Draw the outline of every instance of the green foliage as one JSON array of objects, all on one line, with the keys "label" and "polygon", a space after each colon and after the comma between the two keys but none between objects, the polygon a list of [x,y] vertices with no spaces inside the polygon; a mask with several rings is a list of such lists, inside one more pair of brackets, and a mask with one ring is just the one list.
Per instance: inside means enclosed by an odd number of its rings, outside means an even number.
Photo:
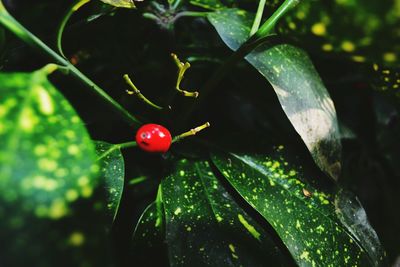
[{"label": "green foliage", "polygon": [[165,236],[168,247],[170,266],[264,266],[265,262],[269,262],[276,266],[280,266],[285,261],[282,257],[281,253],[272,240],[270,235],[236,203],[221,183],[215,176],[208,162],[201,161],[193,162],[186,160],[182,160],[177,163],[176,171],[165,179],[162,183],[162,199],[164,204],[166,225]]},{"label": "green foliage", "polygon": [[163,243],[163,228],[162,230],[163,222],[163,216],[158,217],[157,207],[155,201],[147,207],[141,216],[135,228],[133,239],[133,244],[136,254],[138,250],[151,249],[159,244]]},{"label": "green foliage", "polygon": [[393,1],[379,2],[372,0],[363,1],[359,0],[343,0],[334,2],[320,1],[302,1],[291,15],[287,16],[279,29],[282,33],[298,38],[301,43],[306,45],[310,50],[315,51],[333,52],[340,53],[351,58],[357,62],[369,62],[387,65],[398,65],[400,48],[399,42],[400,34],[398,30],[400,23],[399,1]]},{"label": "green foliage", "polygon": [[[398,244],[395,226],[387,230],[382,225],[397,226],[395,211],[397,183],[374,187],[368,184],[368,175],[376,175],[374,182],[398,181],[397,121],[400,107],[383,105],[371,112],[378,96],[366,84],[374,79],[357,67],[367,62],[379,76],[376,87],[397,89],[399,84],[398,65],[398,1],[383,3],[356,0],[324,1],[300,1],[299,7],[293,8],[297,1],[267,0],[260,30],[255,35],[249,36],[258,2],[247,0],[193,0],[143,1],[133,13],[116,7],[136,8],[134,0],[76,1],[63,18],[56,40],[59,51],[55,51],[30,32],[10,15],[0,0],[0,24],[26,43],[40,49],[61,67],[51,64],[38,71],[21,73],[13,69],[33,69],[41,59],[26,57],[26,47],[10,37],[0,28],[0,59],[6,71],[0,75],[0,240],[4,245],[0,253],[0,265],[9,266],[205,266],[386,266],[386,254],[358,198],[344,187],[349,186],[365,200],[371,195],[361,189],[367,188],[376,194],[375,200],[384,195],[385,201],[367,202],[366,209],[374,215],[372,223],[394,258]],[[193,129],[176,138],[171,150],[162,155],[150,154],[140,150],[133,141],[135,128],[152,121],[165,125],[175,135],[193,127],[202,120],[211,122],[212,128],[192,141],[181,139],[197,132]],[[188,88],[199,88],[200,99],[186,99],[172,90],[176,77],[170,78],[170,52],[182,54],[193,66],[185,79]],[[124,91],[122,73],[132,73],[143,89],[139,94],[171,108],[159,113],[128,97]],[[26,22],[40,19],[38,15],[59,5],[47,0],[31,9],[21,9],[18,0],[12,10]],[[354,129],[354,124],[342,122],[355,115],[341,106],[347,101],[363,115],[360,129]],[[70,74],[98,96],[101,102],[86,94],[65,75]],[[48,18],[32,29],[41,29],[38,35],[50,38],[56,31],[43,26],[48,24]],[[350,140],[339,128],[338,119],[352,135]],[[331,92],[339,112],[337,116],[333,102],[318,72]],[[359,145],[360,154],[354,153],[348,142]],[[103,110],[103,102],[108,103],[116,114]],[[57,69],[64,71],[53,76],[50,83],[47,76]],[[342,143],[346,160],[351,155],[353,161],[341,161]],[[313,53],[316,68],[306,51]],[[116,115],[126,119],[129,125],[123,124]],[[363,159],[372,154],[377,160]],[[353,87],[361,88],[355,96]],[[107,141],[92,141],[88,131],[93,138]]]},{"label": "green foliage", "polygon": [[[306,177],[307,173],[292,163],[285,154],[283,146],[278,146],[273,153],[267,155],[227,154],[220,153],[213,155],[213,161],[224,176],[249,204],[253,207],[272,225],[295,259],[300,266],[377,266],[381,264],[384,258],[383,252],[376,235],[365,218],[351,217],[353,206],[352,200],[344,194],[336,194],[330,190],[322,190],[321,181],[314,183],[321,178]],[[354,226],[366,229],[369,235],[350,228]],[[360,208],[359,214],[365,212]]]},{"label": "green foliage", "polygon": [[[98,185],[97,175],[98,169],[93,145],[81,120],[68,102],[47,79],[49,67],[30,73],[1,73],[0,128],[0,239],[7,244],[1,251],[2,264],[20,266],[24,263],[33,262],[38,266],[47,266],[56,265],[59,257],[67,259],[66,264],[79,266],[83,261],[93,264],[107,261],[108,253],[104,242],[106,237],[102,224],[104,217],[101,203],[95,203],[90,199],[99,194],[96,189]],[[103,251],[99,258],[98,251]],[[22,251],[24,251],[24,256],[20,257]]]},{"label": "green foliage", "polygon": [[99,0],[105,3],[116,7],[123,8],[136,8],[136,7],[133,0]]},{"label": "green foliage", "polygon": [[400,79],[394,76],[399,76],[400,32],[400,1],[392,1],[378,2],[373,0],[340,0],[333,3],[322,1],[304,1],[280,23],[277,31],[282,34],[294,39],[312,53],[321,52],[329,56],[338,56],[360,63],[374,64],[374,68],[380,70],[372,73],[370,81],[376,89],[398,97],[399,93]]},{"label": "green foliage", "polygon": [[125,172],[124,160],[121,151],[113,145],[106,142],[100,141],[96,141],[96,151],[98,156],[97,160],[99,161],[100,165],[101,178],[103,183],[103,188],[105,189],[107,197],[105,201],[107,201],[107,213],[111,220],[111,222],[114,221],[117,213],[123,191]]},{"label": "green foliage", "polygon": [[193,5],[208,9],[213,10],[223,9],[227,7],[226,3],[227,3],[231,4],[235,2],[231,0],[223,1],[223,2],[219,0],[192,0],[189,2]]},{"label": "green foliage", "polygon": [[[339,179],[341,148],[339,137],[339,131],[335,109],[328,92],[322,82],[312,63],[304,51],[291,45],[285,44],[274,45],[269,43],[259,46],[246,56],[246,60],[256,68],[272,85],[277,95],[282,107],[292,124],[307,146],[317,164],[334,179]],[[252,20],[255,18],[250,14],[242,10],[232,9],[226,9],[222,11],[210,13],[208,17],[222,39],[231,49],[236,50],[245,42],[249,35]]]}]

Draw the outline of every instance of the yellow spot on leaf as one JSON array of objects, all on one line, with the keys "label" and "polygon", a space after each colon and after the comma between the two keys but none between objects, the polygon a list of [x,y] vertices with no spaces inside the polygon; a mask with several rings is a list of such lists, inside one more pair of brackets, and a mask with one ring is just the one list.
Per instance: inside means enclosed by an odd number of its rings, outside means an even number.
[{"label": "yellow spot on leaf", "polygon": [[37,176],[33,178],[33,184],[32,182],[33,187],[47,191],[52,191],[56,189],[59,185],[57,181],[53,179],[42,176]]},{"label": "yellow spot on leaf", "polygon": [[386,52],[388,53],[384,53],[383,56],[383,60],[387,62],[395,62],[397,59],[397,57],[395,53],[391,52]]},{"label": "yellow spot on leaf", "polygon": [[296,28],[296,24],[292,22],[291,21],[288,25],[290,29],[295,30]]},{"label": "yellow spot on leaf", "polygon": [[69,189],[68,191],[67,189],[65,196],[67,200],[67,201],[71,202],[75,201],[78,197],[79,196],[77,191],[73,189]]},{"label": "yellow spot on leaf", "polygon": [[322,50],[328,52],[333,50],[333,48],[332,44],[329,44],[327,43],[322,45]]},{"label": "yellow spot on leaf", "polygon": [[296,17],[301,20],[302,18],[303,20],[306,16],[306,15],[303,11],[299,11],[298,13],[297,11]]},{"label": "yellow spot on leaf", "polygon": [[42,113],[46,115],[49,115],[53,114],[54,110],[54,106],[53,101],[50,96],[46,90],[46,89],[41,86],[38,86],[34,89],[36,90],[39,102],[39,109]]},{"label": "yellow spot on leaf", "polygon": [[71,155],[77,155],[79,152],[79,147],[77,145],[73,144],[71,145],[69,145],[67,149],[68,153]]},{"label": "yellow spot on leaf", "polygon": [[58,219],[63,217],[68,214],[68,209],[65,203],[62,199],[55,199],[52,203],[48,211],[48,216],[53,219]]},{"label": "yellow spot on leaf", "polygon": [[38,165],[40,169],[46,171],[51,172],[57,169],[58,165],[57,162],[51,159],[47,158],[42,158],[38,160]]},{"label": "yellow spot on leaf", "polygon": [[68,243],[73,246],[81,246],[85,241],[85,237],[83,233],[81,232],[74,232],[69,236],[68,241]]},{"label": "yellow spot on leaf", "polygon": [[47,147],[44,145],[36,145],[34,149],[34,151],[35,155],[39,156],[43,156],[47,151]]},{"label": "yellow spot on leaf", "polygon": [[296,229],[301,230],[301,224],[299,220],[296,220],[296,227],[295,225]]},{"label": "yellow spot on leaf", "polygon": [[92,187],[85,185],[87,186],[82,187],[81,192],[81,193],[84,198],[88,198],[92,195],[93,191]]},{"label": "yellow spot on leaf", "polygon": [[179,215],[182,211],[180,207],[178,207],[174,212],[175,215]]},{"label": "yellow spot on leaf", "polygon": [[317,23],[313,25],[311,29],[312,33],[313,33],[318,36],[322,36],[326,34],[326,27],[324,23],[320,22],[321,23]]},{"label": "yellow spot on leaf", "polygon": [[88,177],[87,176],[83,176],[79,178],[77,182],[79,186],[83,187],[89,184],[89,182],[90,182]]},{"label": "yellow spot on leaf", "polygon": [[348,52],[353,52],[355,49],[355,45],[350,41],[343,41],[341,45],[341,49],[342,47],[343,51]]},{"label": "yellow spot on leaf", "polygon": [[309,256],[309,252],[307,251],[303,251],[301,255],[300,254],[300,259],[304,259],[308,261],[310,260]]},{"label": "yellow spot on leaf", "polygon": [[37,123],[38,123],[38,119],[33,112],[31,108],[24,108],[21,113],[21,115],[19,121],[19,125],[21,128],[23,130],[27,132],[32,132],[32,131]]},{"label": "yellow spot on leaf", "polygon": [[260,240],[260,233],[250,224],[249,224],[241,214],[238,214],[238,218],[240,222],[249,232],[252,236],[258,240]]},{"label": "yellow spot on leaf", "polygon": [[352,55],[352,60],[356,62],[360,62],[361,63],[366,61],[366,58],[363,56],[358,55],[354,55],[353,57]]}]

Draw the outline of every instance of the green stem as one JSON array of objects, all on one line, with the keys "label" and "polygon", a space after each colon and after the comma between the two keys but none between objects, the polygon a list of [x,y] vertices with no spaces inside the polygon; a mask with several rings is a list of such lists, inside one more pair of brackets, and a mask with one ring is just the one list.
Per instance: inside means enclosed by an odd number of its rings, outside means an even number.
[{"label": "green stem", "polygon": [[119,149],[127,148],[132,147],[136,147],[137,145],[138,144],[134,141],[129,141],[131,142],[127,142],[118,144],[114,144],[107,150],[97,158],[98,161],[104,158],[116,150]]},{"label": "green stem", "polygon": [[138,126],[142,124],[138,119],[133,116],[126,110],[117,102],[109,96],[106,92],[87,77],[81,72],[73,65],[67,60],[58,54],[44,43],[38,38],[29,31],[16,20],[11,16],[5,8],[1,0],[0,1],[0,23],[18,37],[28,44],[41,50],[48,56],[54,60],[58,64],[68,69],[70,74],[74,77],[82,82],[88,87],[92,90],[101,98],[112,107],[125,119],[130,123],[134,125]]},{"label": "green stem", "polygon": [[71,6],[71,7],[63,18],[60,24],[57,35],[57,47],[60,54],[64,57],[65,57],[62,47],[62,39],[64,30],[67,23],[72,15],[81,7],[87,3],[91,1],[89,0],[81,0],[79,1]]},{"label": "green stem", "polygon": [[202,12],[188,11],[184,11],[179,13],[173,18],[172,23],[175,23],[179,18],[186,17],[207,17],[207,16],[209,12]]},{"label": "green stem", "polygon": [[260,26],[262,17],[263,15],[264,8],[266,3],[266,0],[260,0],[259,3],[257,10],[257,11],[252,27],[250,32],[250,36],[254,35],[258,30]]},{"label": "green stem", "polygon": [[119,149],[129,148],[132,147],[136,147],[137,145],[138,144],[134,141],[131,141],[127,142],[113,145],[115,146]]},{"label": "green stem", "polygon": [[149,179],[148,178],[147,176],[141,176],[134,178],[129,181],[128,184],[131,186],[136,185],[145,181]]},{"label": "green stem", "polygon": [[172,5],[170,9],[172,10],[176,10],[181,4],[182,0],[175,0]]},{"label": "green stem", "polygon": [[268,18],[255,34],[257,38],[261,38],[267,36],[272,30],[276,24],[279,19],[283,17],[286,13],[293,9],[300,1],[301,0],[285,0],[285,2],[274,12],[272,16]]},{"label": "green stem", "polygon": [[163,107],[159,106],[155,104],[143,95],[139,89],[135,86],[128,75],[129,74],[126,74],[122,76],[126,82],[132,89],[132,91],[128,90],[127,89],[128,94],[132,94],[136,95],[139,99],[149,106],[157,110],[163,110]]},{"label": "green stem", "polygon": [[164,211],[163,207],[162,190],[162,185],[160,182],[158,189],[155,202],[156,206],[157,213],[157,217],[155,225],[155,227],[163,227],[163,218]]},{"label": "green stem", "polygon": [[213,75],[205,84],[203,88],[200,93],[198,100],[183,114],[179,121],[182,123],[186,121],[186,120],[198,105],[199,106],[209,94],[219,83],[226,74],[235,66],[237,62],[243,58],[261,44],[267,41],[268,36],[274,27],[277,21],[296,5],[300,0],[286,0],[273,14],[270,18],[265,21],[263,25],[259,28],[255,34],[249,37],[249,39],[245,42],[234,52],[231,55],[216,71]]}]

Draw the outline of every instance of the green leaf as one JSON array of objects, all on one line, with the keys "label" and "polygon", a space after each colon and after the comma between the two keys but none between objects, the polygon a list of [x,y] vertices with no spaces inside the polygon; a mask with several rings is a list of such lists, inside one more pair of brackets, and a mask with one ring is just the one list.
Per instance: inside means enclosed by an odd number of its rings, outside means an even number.
[{"label": "green leaf", "polygon": [[289,14],[285,18],[280,24],[278,28],[279,32],[296,39],[305,47],[310,51],[321,51],[327,53],[335,53],[351,59],[356,62],[364,62],[377,63],[389,66],[399,66],[400,59],[399,57],[400,47],[399,43],[400,11],[400,5],[398,1],[352,0],[341,0],[332,2],[322,1],[301,1],[299,5]]},{"label": "green leaf", "polygon": [[133,242],[135,250],[139,249],[142,250],[149,249],[153,249],[159,246],[163,243],[165,233],[163,227],[162,227],[164,219],[163,216],[158,216],[164,214],[162,213],[160,214],[157,209],[157,206],[155,202],[153,202],[144,210],[135,228],[133,236]]},{"label": "green leaf", "polygon": [[123,190],[124,182],[125,169],[123,156],[120,150],[114,145],[106,142],[100,141],[96,141],[96,150],[100,164],[101,168],[101,174],[103,186],[106,192],[107,197],[106,202],[107,213],[110,218],[110,226],[114,220],[117,213],[118,209],[120,203]]},{"label": "green leaf", "polygon": [[82,122],[72,107],[47,79],[49,67],[32,73],[0,73],[0,80],[0,216],[0,240],[5,244],[0,253],[1,262],[7,266],[22,266],[32,262],[36,266],[57,266],[60,261],[69,266],[77,266],[84,262],[92,265],[107,264],[109,254],[106,247],[106,234],[104,228],[104,212],[98,204],[92,202],[91,198],[99,195],[97,188],[98,181],[97,176],[98,169],[94,147]]},{"label": "green leaf", "polygon": [[[295,260],[301,266],[377,266],[382,264],[384,256],[378,238],[363,214],[364,210],[358,205],[357,210],[346,195],[335,195],[335,193],[316,185],[312,181],[322,181],[318,179],[311,179],[310,174],[288,160],[288,155],[283,146],[278,146],[267,156],[263,155],[231,154],[217,153],[212,156],[213,161],[222,174],[247,202],[263,216],[273,227],[287,247]],[[362,216],[350,217],[350,210],[357,211]]]},{"label": "green leaf", "polygon": [[[288,44],[279,44],[271,47],[266,44],[260,46],[246,56],[246,60],[260,72],[272,85],[284,111],[294,127],[303,140],[318,166],[333,178],[337,180],[340,173],[341,165],[340,161],[341,153],[340,134],[334,105],[325,87],[307,54],[303,50]],[[222,39],[232,50],[237,50],[248,38],[253,17],[254,16],[242,10],[232,9],[228,9],[211,13],[207,16]]]},{"label": "green leaf", "polygon": [[227,6],[231,6],[236,1],[230,0],[225,1],[217,0],[190,0],[190,3],[193,5],[208,9],[212,10],[216,10],[226,8]]},{"label": "green leaf", "polygon": [[400,68],[388,68],[381,66],[376,65],[378,64],[373,64],[371,71],[367,73],[373,88],[384,93],[395,97],[400,100]]},{"label": "green leaf", "polygon": [[[133,259],[136,264],[140,266],[168,266],[167,248],[165,242],[165,226],[164,209],[161,197],[161,185],[155,202],[151,203],[143,212],[135,228],[132,241],[132,249]],[[154,257],[155,253],[159,256]]]},{"label": "green leaf", "polygon": [[136,7],[133,0],[99,0],[102,1],[102,2],[116,7],[123,8],[132,8],[130,9],[136,8]]},{"label": "green leaf", "polygon": [[358,199],[355,195],[350,192],[341,189],[336,193],[334,202],[335,208],[336,213],[341,222],[345,225],[352,235],[357,239],[360,244],[363,244],[363,247],[373,260],[375,265],[378,266],[382,265],[381,260],[386,254],[381,245],[378,237],[376,233],[369,223],[366,213]]},{"label": "green leaf", "polygon": [[266,261],[275,266],[283,265],[280,251],[271,240],[269,234],[238,205],[214,175],[211,168],[207,162],[193,162],[186,160],[181,160],[176,167],[176,171],[162,181],[162,197],[165,210],[166,232],[166,241],[168,246],[170,266],[265,266]]}]

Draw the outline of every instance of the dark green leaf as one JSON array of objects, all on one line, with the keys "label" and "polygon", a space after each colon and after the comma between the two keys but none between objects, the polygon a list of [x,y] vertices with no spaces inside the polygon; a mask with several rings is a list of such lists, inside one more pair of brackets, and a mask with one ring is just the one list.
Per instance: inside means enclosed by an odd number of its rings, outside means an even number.
[{"label": "dark green leaf", "polygon": [[[300,266],[376,266],[383,262],[383,256],[379,241],[367,221],[349,217],[349,210],[354,209],[348,198],[341,196],[335,196],[333,192],[322,190],[308,181],[307,173],[287,160],[288,156],[284,150],[284,146],[278,146],[269,156],[238,154],[226,154],[218,153],[213,155],[213,161],[221,172],[246,201],[253,207],[272,225],[295,259]],[[362,209],[359,205],[357,211],[361,214]],[[373,248],[377,249],[375,253],[370,253]],[[335,201],[335,197],[339,197],[340,201]],[[320,181],[320,179],[313,179],[313,181]],[[361,236],[368,232],[368,236]],[[374,248],[369,246],[373,244]]]},{"label": "dark green leaf", "polygon": [[162,225],[163,225],[163,216],[158,216],[163,214],[158,212],[156,203],[154,202],[148,206],[142,214],[135,228],[133,236],[133,240],[134,248],[142,250],[147,249],[153,249],[163,243],[164,237],[164,233]]},{"label": "dark green leaf", "polygon": [[98,195],[97,186],[98,182],[97,175],[98,169],[94,147],[82,122],[66,99],[59,93],[47,79],[47,68],[31,73],[18,73],[0,74],[0,217],[0,240],[4,245],[0,253],[1,262],[6,266],[23,266],[29,264],[37,266],[57,266],[60,260],[64,265],[78,266],[84,262],[92,265],[107,264],[108,253],[105,246],[104,215],[100,204],[91,202],[91,198]]},{"label": "dark green leaf", "polygon": [[227,3],[229,7],[230,6],[235,2],[232,0],[228,0],[224,1],[218,0],[190,0],[190,2],[193,6],[194,5],[209,9],[214,10],[222,9],[227,7]]},{"label": "dark green leaf", "polygon": [[122,154],[120,150],[115,145],[111,144],[101,141],[96,141],[96,150],[100,167],[103,186],[106,192],[104,193],[107,195],[106,204],[107,212],[110,218],[111,224],[110,222],[110,226],[114,220],[117,213],[123,190],[124,182],[125,169],[124,164],[124,159]]},{"label": "dark green leaf", "polygon": [[[252,52],[246,56],[246,60],[258,70],[272,85],[284,111],[294,127],[303,140],[318,166],[333,178],[337,180],[341,167],[340,161],[341,153],[340,137],[335,108],[327,90],[323,84],[310,59],[303,50],[288,44],[280,44],[271,47],[265,44],[258,47]],[[237,50],[248,38],[253,17],[252,15],[242,10],[232,9],[228,9],[211,13],[207,16],[224,42],[233,50]]]},{"label": "dark green leaf", "polygon": [[136,7],[133,0],[99,0],[105,3],[116,7],[125,8],[136,8]]},{"label": "dark green leaf", "polygon": [[399,2],[395,1],[355,0],[341,0],[339,1],[302,1],[282,22],[278,28],[281,33],[295,37],[305,47],[312,51],[322,51],[328,53],[340,53],[340,55],[348,57],[357,62],[364,62],[377,63],[387,65],[399,65],[400,39],[400,34],[398,30],[400,26]]},{"label": "dark green leaf", "polygon": [[[156,201],[150,204],[143,212],[135,228],[132,241],[132,249],[133,261],[139,266],[168,266],[168,262],[167,249],[165,241],[165,226],[164,209],[161,197],[161,186],[159,186],[159,190],[157,196]],[[153,256],[157,254],[157,258]]]},{"label": "dark green leaf", "polygon": [[176,171],[165,179],[162,183],[162,197],[165,209],[166,227],[166,238],[171,266],[264,266],[268,261],[274,266],[283,265],[279,249],[274,245],[266,231],[261,227],[242,209],[238,205],[214,175],[208,163],[204,162],[193,163],[187,160],[181,160],[176,167]]},{"label": "dark green leaf", "polygon": [[385,253],[379,241],[379,239],[376,233],[369,223],[366,213],[361,204],[356,196],[349,192],[344,190],[340,190],[335,196],[334,202],[336,210],[337,215],[340,220],[347,228],[350,232],[359,242],[374,261],[375,266],[379,266],[382,265],[381,261]]}]

